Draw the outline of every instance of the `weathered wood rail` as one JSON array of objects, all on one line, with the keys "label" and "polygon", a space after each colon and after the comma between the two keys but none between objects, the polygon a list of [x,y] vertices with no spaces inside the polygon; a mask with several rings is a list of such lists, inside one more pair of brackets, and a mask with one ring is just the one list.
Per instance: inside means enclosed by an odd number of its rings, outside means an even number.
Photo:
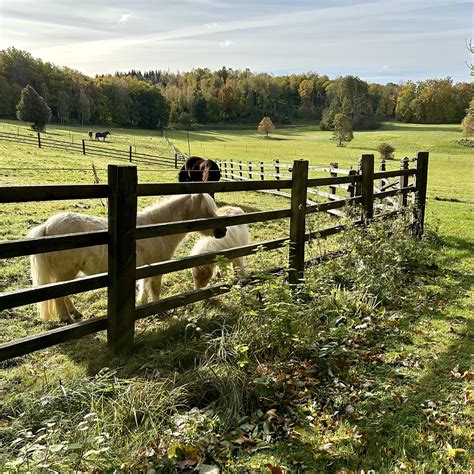
[{"label": "weathered wood rail", "polygon": [[[289,245],[288,276],[290,283],[297,285],[304,281],[305,259],[305,242],[315,238],[324,238],[344,231],[348,226],[338,225],[306,233],[306,215],[357,204],[361,204],[361,216],[354,224],[369,223],[374,216],[374,200],[398,195],[402,204],[407,205],[407,195],[412,193],[415,197],[416,236],[422,236],[429,154],[423,152],[417,154],[417,168],[374,172],[374,155],[363,155],[360,172],[351,171],[347,176],[308,178],[308,161],[295,161],[289,176],[280,175],[275,180],[248,180],[205,183],[162,183],[138,184],[136,167],[109,165],[108,185],[60,185],[0,187],[0,203],[108,198],[108,230],[96,232],[0,242],[0,259],[96,245],[108,245],[108,273],[84,277],[73,280],[0,294],[0,311],[24,305],[104,287],[108,288],[108,307],[107,316],[90,319],[18,340],[0,344],[0,361],[27,354],[37,350],[103,330],[107,330],[108,343],[114,353],[129,349],[133,343],[135,320],[222,294],[230,290],[226,284],[221,283],[202,289],[189,291],[141,306],[135,306],[135,282],[139,279],[186,269],[216,261],[218,257],[233,258],[282,248]],[[193,193],[245,192],[290,189],[291,205],[288,209],[259,211],[240,215],[166,223],[136,227],[137,198],[141,196],[170,195]],[[247,224],[290,218],[289,236],[230,249],[156,263],[136,268],[136,240],[240,224]],[[307,199],[308,188],[347,185],[352,191],[345,198],[310,204]],[[401,185],[396,189],[374,193],[374,181],[399,176]],[[408,182],[414,176],[414,184]]]}]

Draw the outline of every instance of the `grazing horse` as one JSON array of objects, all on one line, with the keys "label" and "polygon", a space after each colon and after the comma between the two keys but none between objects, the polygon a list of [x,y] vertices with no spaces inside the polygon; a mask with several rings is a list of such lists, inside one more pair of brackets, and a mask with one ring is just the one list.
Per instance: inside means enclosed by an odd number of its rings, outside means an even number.
[{"label": "grazing horse", "polygon": [[99,138],[103,138],[103,141],[105,141],[106,137],[112,133],[110,131],[106,131],[104,132],[96,132],[95,135],[95,140],[98,140]]},{"label": "grazing horse", "polygon": [[[195,156],[192,156],[186,160],[179,173],[179,182],[218,182],[221,178],[221,174],[219,166],[214,161]],[[214,200],[214,193],[210,193],[211,196]]]},{"label": "grazing horse", "polygon": [[[205,253],[214,252],[247,245],[251,242],[247,223],[228,227],[225,237],[218,240],[210,236],[204,237],[197,241],[190,253],[191,256]],[[208,284],[214,273],[215,263],[204,265],[192,268],[195,289],[203,288]],[[245,257],[238,257],[231,260],[232,268],[238,275],[243,276],[247,275],[246,268],[246,261]],[[222,216],[233,216],[245,214],[240,207],[225,206],[217,210],[217,215]]]},{"label": "grazing horse", "polygon": [[[42,285],[74,279],[80,273],[87,275],[108,272],[108,254],[106,245],[81,248],[37,254],[31,256],[31,273],[34,286]],[[175,197],[150,206],[137,213],[137,225],[146,225],[176,221],[213,217],[217,217],[217,206],[207,193]],[[107,218],[68,212],[54,215],[28,233],[28,238],[35,238],[72,233],[107,230],[108,226]],[[136,265],[140,266],[171,259],[187,233],[183,233],[139,240],[136,245]],[[39,303],[39,312],[42,319],[58,318],[65,323],[82,316],[68,296]],[[150,296],[153,302],[160,297],[162,275],[146,278],[139,281],[139,304],[145,304]],[[201,231],[201,235],[212,235],[218,239],[226,235],[226,228],[221,226],[215,229]]]}]

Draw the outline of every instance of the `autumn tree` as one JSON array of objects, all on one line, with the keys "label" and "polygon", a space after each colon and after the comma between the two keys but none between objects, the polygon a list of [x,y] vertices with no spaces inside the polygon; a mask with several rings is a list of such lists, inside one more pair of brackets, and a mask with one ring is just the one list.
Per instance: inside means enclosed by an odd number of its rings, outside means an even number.
[{"label": "autumn tree", "polygon": [[270,117],[266,116],[261,120],[261,121],[258,126],[258,133],[263,134],[265,134],[265,138],[268,138],[270,133],[274,133],[276,129]]},{"label": "autumn tree", "polygon": [[345,143],[349,142],[353,139],[353,135],[352,124],[351,119],[346,115],[341,113],[337,113],[334,118],[333,140],[338,141],[338,146],[344,146]]},{"label": "autumn tree", "polygon": [[20,101],[17,106],[17,116],[19,120],[33,122],[32,127],[34,130],[41,131],[45,129],[45,125],[51,120],[51,110],[43,98],[38,94],[34,88],[28,85],[22,90]]},{"label": "autumn tree", "polygon": [[377,147],[377,151],[381,154],[381,158],[385,160],[394,158],[393,157],[393,153],[396,149],[391,145],[389,143],[383,142],[384,143],[380,143]]},{"label": "autumn tree", "polygon": [[461,124],[463,138],[467,140],[469,140],[473,135],[474,137],[474,99],[473,99],[468,110],[466,115],[463,120]]}]

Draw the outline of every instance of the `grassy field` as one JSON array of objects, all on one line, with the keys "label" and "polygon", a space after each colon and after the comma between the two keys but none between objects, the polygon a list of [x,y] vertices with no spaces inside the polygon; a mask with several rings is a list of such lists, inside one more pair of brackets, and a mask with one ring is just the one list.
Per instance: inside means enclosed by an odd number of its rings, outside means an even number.
[{"label": "grassy field", "polygon": [[[315,255],[336,245],[355,245],[354,256],[312,271],[304,301],[295,303],[279,278],[210,302],[171,312],[168,319],[149,318],[137,324],[137,350],[129,357],[111,358],[102,333],[2,364],[0,371],[0,466],[7,461],[11,471],[133,469],[152,467],[165,472],[192,468],[198,463],[217,465],[226,472],[303,472],[355,472],[374,468],[377,472],[467,472],[472,465],[472,361],[473,345],[472,288],[474,228],[473,221],[472,150],[458,145],[459,131],[456,125],[428,126],[387,123],[378,131],[356,133],[348,147],[338,148],[329,139],[331,134],[310,126],[283,128],[269,141],[246,129],[215,131],[204,129],[190,132],[191,153],[217,159],[230,158],[246,161],[307,159],[316,166],[338,161],[341,167],[355,166],[361,154],[374,151],[378,143],[385,140],[396,146],[396,159],[425,150],[430,151],[427,218],[429,241],[419,246],[400,236],[391,244],[383,227],[366,243],[359,234],[329,241],[311,250]],[[0,185],[46,183],[93,183],[92,162],[102,183],[106,181],[106,159],[0,141]],[[66,210],[106,215],[106,208],[98,201],[2,205],[0,209],[0,239],[16,239],[55,212]],[[0,313],[0,341],[6,341],[40,332],[57,324],[39,322],[32,307],[24,307]],[[170,154],[159,133],[137,130],[112,129],[111,145],[156,154]],[[247,211],[287,207],[287,199],[255,193],[218,195],[218,203],[239,205]],[[29,286],[27,257],[0,262],[0,292]],[[74,297],[86,317],[105,314],[105,291],[96,291]],[[252,241],[284,236],[288,227],[283,221],[251,226]],[[176,170],[152,166],[139,167],[139,181],[176,181]],[[163,293],[170,295],[193,287],[189,271],[167,276]],[[284,263],[284,251],[250,258],[251,271]],[[48,135],[77,141],[85,137],[88,128],[50,127]],[[169,131],[165,134],[183,151],[188,152],[185,132]],[[28,125],[1,121],[0,130],[25,132]],[[180,255],[188,253],[192,239],[184,243]],[[372,268],[359,269],[360,262],[371,262]],[[322,218],[311,225],[325,225],[327,218]],[[398,160],[388,163],[389,169],[398,167]],[[142,199],[140,208],[152,200]]]}]

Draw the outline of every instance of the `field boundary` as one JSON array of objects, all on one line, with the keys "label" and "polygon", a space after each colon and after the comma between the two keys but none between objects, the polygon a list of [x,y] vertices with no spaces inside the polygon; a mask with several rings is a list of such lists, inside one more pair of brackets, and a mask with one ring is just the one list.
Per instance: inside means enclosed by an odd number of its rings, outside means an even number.
[{"label": "field boundary", "polygon": [[128,149],[122,149],[109,146],[107,142],[100,142],[83,139],[79,142],[54,139],[37,132],[36,135],[32,134],[23,134],[0,131],[0,140],[7,141],[45,148],[58,149],[82,154],[83,155],[111,158],[115,160],[133,163],[151,165],[165,165],[177,167],[177,163],[176,159],[167,156],[155,155],[133,151],[133,146],[129,144]]},{"label": "field boundary", "polygon": [[[416,168],[381,172],[374,172],[374,155],[362,155],[361,171],[344,176],[308,178],[309,165],[307,161],[295,161],[292,166],[291,179],[185,183],[137,183],[137,168],[133,166],[108,165],[108,185],[64,185],[0,187],[0,203],[108,198],[108,231],[94,232],[0,242],[0,258],[11,258],[19,256],[98,245],[108,245],[108,273],[0,294],[0,311],[103,287],[108,287],[107,316],[74,323],[64,327],[0,345],[0,361],[23,355],[62,342],[106,329],[108,343],[115,354],[129,349],[134,344],[135,320],[209,298],[231,291],[227,284],[218,284],[202,289],[189,291],[141,306],[135,306],[135,280],[213,263],[220,258],[232,258],[288,247],[288,267],[279,269],[287,273],[290,284],[295,288],[304,283],[306,243],[315,238],[323,238],[346,231],[347,225],[338,225],[310,232],[306,232],[306,217],[310,214],[350,206],[361,216],[353,225],[370,225],[371,220],[379,215],[374,201],[397,196],[401,208],[407,205],[408,195],[414,196],[414,235],[420,237],[423,233],[428,165],[428,152],[419,152],[416,161]],[[182,221],[136,227],[137,197],[144,196],[226,192],[241,192],[291,189],[291,205],[289,209],[267,210],[240,215]],[[281,238],[240,247],[162,262],[135,268],[136,240],[218,227],[269,221],[290,218],[290,235]],[[308,189],[341,184],[353,185],[355,191],[352,197],[307,205]],[[402,184],[396,189],[374,193],[375,180],[400,176]],[[409,177],[414,177],[414,183],[408,184]]]}]

